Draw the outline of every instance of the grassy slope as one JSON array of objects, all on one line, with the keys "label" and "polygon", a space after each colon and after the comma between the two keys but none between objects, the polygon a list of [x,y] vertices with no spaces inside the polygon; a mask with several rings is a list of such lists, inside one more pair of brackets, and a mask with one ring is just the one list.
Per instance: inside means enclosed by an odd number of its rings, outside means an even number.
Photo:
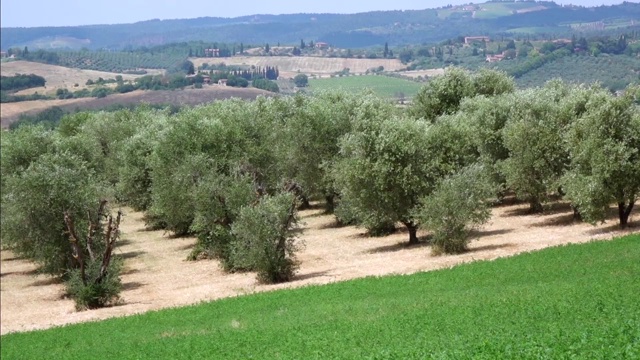
[{"label": "grassy slope", "polygon": [[68,358],[288,358],[482,358],[640,358],[640,275],[640,234],[613,241],[566,246],[494,261],[467,264],[450,269],[414,275],[364,279],[324,286],[257,294],[194,306],[29,333],[8,334],[2,337],[2,359]]},{"label": "grassy slope", "polygon": [[331,90],[341,89],[350,92],[359,92],[366,88],[373,90],[378,96],[389,98],[395,98],[398,92],[402,92],[407,99],[414,97],[423,85],[412,81],[384,76],[368,75],[370,76],[354,76],[317,79],[309,79],[310,89]]}]

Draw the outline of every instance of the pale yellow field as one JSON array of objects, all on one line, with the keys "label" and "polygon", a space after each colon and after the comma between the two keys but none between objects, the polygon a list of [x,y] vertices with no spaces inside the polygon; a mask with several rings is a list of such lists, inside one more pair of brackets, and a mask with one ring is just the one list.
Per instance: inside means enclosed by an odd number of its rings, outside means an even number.
[{"label": "pale yellow field", "polygon": [[430,77],[443,75],[446,69],[442,68],[440,69],[419,70],[409,71],[405,71],[399,72],[399,74],[410,77],[415,78],[420,77],[418,76],[426,77]]},{"label": "pale yellow field", "polygon": [[[101,77],[104,79],[114,79],[117,75],[121,75],[124,80],[132,80],[143,75],[132,75],[98,71],[92,70],[85,70],[25,61],[13,61],[0,64],[0,72],[2,76],[13,76],[16,74],[34,74],[44,77],[46,81],[46,87],[31,88],[16,93],[22,95],[32,94],[36,92],[40,94],[55,94],[56,90],[60,88],[66,88],[70,91],[75,91],[80,89],[87,88],[86,83],[88,79],[95,80]],[[161,70],[147,70],[148,74],[156,75],[161,73]],[[73,86],[78,83],[77,87]]]},{"label": "pale yellow field", "polygon": [[301,73],[309,75],[326,76],[349,67],[351,73],[360,74],[365,73],[367,70],[381,66],[387,71],[394,71],[402,69],[406,67],[397,59],[370,59],[307,57],[271,56],[238,56],[226,58],[194,58],[190,59],[197,68],[204,63],[213,64],[225,63],[227,65],[251,65],[263,67],[270,66],[274,66],[278,67],[281,77],[286,78],[293,78],[296,74]]}]

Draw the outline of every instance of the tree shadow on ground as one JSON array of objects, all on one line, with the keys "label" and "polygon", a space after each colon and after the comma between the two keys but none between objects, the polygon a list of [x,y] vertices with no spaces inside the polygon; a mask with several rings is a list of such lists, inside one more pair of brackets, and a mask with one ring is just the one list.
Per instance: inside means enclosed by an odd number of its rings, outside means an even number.
[{"label": "tree shadow on ground", "polygon": [[347,224],[337,221],[339,220],[334,219],[330,222],[316,227],[314,228],[319,230],[336,229],[343,228],[345,227],[352,226],[351,224]]},{"label": "tree shadow on ground", "polygon": [[129,282],[122,285],[122,289],[123,291],[134,290],[144,287],[146,284],[138,282]]},{"label": "tree shadow on ground", "polygon": [[495,230],[472,230],[469,235],[470,235],[470,238],[475,239],[491,236],[508,234],[514,231],[514,229],[499,229]]},{"label": "tree shadow on ground", "polygon": [[121,239],[116,242],[116,247],[126,246],[132,244],[132,241],[128,239]]},{"label": "tree shadow on ground", "polygon": [[16,256],[9,258],[1,260],[3,261],[10,262],[14,261],[27,260],[27,258],[18,256]]},{"label": "tree shadow on ground", "polygon": [[558,216],[553,217],[531,225],[537,227],[546,227],[567,226],[581,223],[581,221],[575,217],[573,213],[569,213],[571,214],[566,214]]},{"label": "tree shadow on ground", "polygon": [[362,253],[366,254],[387,253],[392,252],[396,252],[411,249],[418,249],[426,247],[431,245],[430,238],[428,237],[422,237],[417,244],[411,244],[407,241],[400,242],[395,244],[382,246],[367,250]]},{"label": "tree shadow on ground", "polygon": [[[640,231],[640,219],[635,221],[629,222],[626,228],[622,228],[619,223],[618,218],[610,220],[612,223],[606,227],[593,229],[587,231],[587,235],[588,234],[592,236],[599,235],[603,235],[609,233],[616,232],[620,232],[629,234],[634,233]],[[621,236],[624,234],[618,234]]]},{"label": "tree shadow on ground", "polygon": [[573,214],[573,209],[570,203],[566,202],[551,202],[543,205],[543,210],[540,212],[534,212],[528,207],[507,210],[504,215],[506,217],[513,217],[533,215],[536,216],[546,216],[569,213]]},{"label": "tree shadow on ground", "polygon": [[48,278],[40,280],[35,281],[32,283],[28,285],[32,287],[47,286],[51,285],[62,284],[64,280],[60,277],[48,277]]},{"label": "tree shadow on ground", "polygon": [[191,250],[195,248],[196,244],[195,242],[193,243],[188,244],[178,247],[177,250],[182,251],[187,250]]},{"label": "tree shadow on ground", "polygon": [[130,270],[123,271],[119,274],[122,276],[123,275],[128,275],[138,273],[141,271],[138,269],[128,269]]},{"label": "tree shadow on ground", "polygon": [[525,203],[525,202],[519,199],[514,195],[509,195],[507,196],[506,196],[502,199],[497,201],[493,206],[495,208],[507,207],[512,206],[523,204]]},{"label": "tree shadow on ground", "polygon": [[301,281],[318,277],[322,277],[329,273],[329,270],[324,270],[326,271],[314,272],[305,274],[295,275],[292,280],[293,281]]},{"label": "tree shadow on ground", "polygon": [[507,243],[505,244],[499,244],[485,245],[471,248],[466,251],[468,253],[472,253],[486,251],[491,251],[506,248],[512,247],[515,245],[511,243]]},{"label": "tree shadow on ground", "polygon": [[129,259],[137,257],[147,253],[144,251],[132,251],[124,253],[116,254],[123,259]]},{"label": "tree shadow on ground", "polygon": [[5,272],[0,274],[0,277],[11,276],[23,276],[25,275],[30,276],[34,276],[39,274],[38,269],[33,269],[35,270],[23,271],[17,271]]},{"label": "tree shadow on ground", "polygon": [[307,206],[303,208],[299,208],[298,211],[303,211],[318,210],[322,210],[326,208],[326,206],[324,202],[312,202]]}]

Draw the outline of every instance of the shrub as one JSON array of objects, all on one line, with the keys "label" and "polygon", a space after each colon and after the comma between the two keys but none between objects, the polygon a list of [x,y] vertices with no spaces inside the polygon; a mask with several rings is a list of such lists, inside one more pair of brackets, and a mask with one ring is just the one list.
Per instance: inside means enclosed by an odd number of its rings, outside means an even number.
[{"label": "shrub", "polygon": [[294,82],[297,88],[298,87],[306,87],[308,84],[308,76],[304,74],[299,74],[294,77]]},{"label": "shrub", "polygon": [[[96,213],[87,210],[87,223],[89,225],[85,236],[79,236],[73,215],[65,210],[64,215],[64,220],[71,247],[72,263],[70,268],[67,272],[67,278],[66,282],[67,292],[75,299],[77,310],[91,309],[106,306],[119,299],[121,284],[119,276],[122,267],[120,261],[112,257],[113,251],[120,236],[119,229],[122,215],[120,211],[116,216],[108,215],[107,201],[102,199]],[[106,224],[102,221],[106,219]]]},{"label": "shrub", "polygon": [[472,228],[485,223],[490,217],[489,198],[496,193],[494,187],[486,178],[482,166],[473,165],[442,181],[432,194],[423,198],[420,206],[415,214],[417,221],[424,227],[433,231],[433,250],[435,254],[446,253],[459,253],[466,250],[469,240],[469,233]]},{"label": "shrub", "polygon": [[69,277],[65,284],[67,293],[75,300],[77,310],[93,309],[107,306],[116,303],[120,299],[119,295],[122,288],[120,277],[123,262],[119,259],[115,259],[111,262],[105,277],[99,282],[94,281],[99,277],[102,261],[91,261],[87,263],[86,276],[90,279],[95,279],[86,283],[83,282],[80,269],[74,269],[68,272]]},{"label": "shrub", "polygon": [[244,207],[240,212],[238,219],[232,226],[233,233],[237,238],[232,245],[232,250],[235,263],[256,270],[259,281],[265,283],[277,283],[291,280],[298,266],[294,253],[300,248],[295,242],[296,210],[296,200],[294,195],[286,193],[262,198],[260,202],[254,206]]}]

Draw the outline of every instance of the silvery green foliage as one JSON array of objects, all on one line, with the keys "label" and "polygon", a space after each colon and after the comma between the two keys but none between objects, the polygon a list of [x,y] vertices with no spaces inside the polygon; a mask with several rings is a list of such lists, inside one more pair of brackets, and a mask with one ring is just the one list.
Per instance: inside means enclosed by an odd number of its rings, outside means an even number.
[{"label": "silvery green foliage", "polygon": [[351,130],[353,119],[367,116],[366,111],[375,112],[384,111],[389,114],[394,111],[392,105],[368,94],[348,94],[340,92],[322,92],[313,96],[297,95],[290,104],[293,111],[284,125],[283,133],[288,145],[287,150],[281,158],[286,165],[285,174],[301,186],[308,197],[334,198],[335,191],[330,173],[332,167],[339,155],[340,147],[339,142],[341,138]]},{"label": "silvery green foliage", "polygon": [[412,116],[424,119],[434,123],[439,116],[453,114],[457,112],[463,99],[474,97],[478,95],[493,96],[513,92],[515,88],[514,80],[504,73],[492,70],[483,70],[475,74],[460,68],[448,68],[443,76],[436,77],[428,82],[418,93],[414,99],[410,112]]},{"label": "silvery green foliage", "polygon": [[410,241],[415,243],[415,226],[409,215],[421,196],[429,192],[432,185],[429,180],[430,175],[428,165],[429,154],[426,150],[427,136],[429,126],[426,122],[405,117],[377,117],[375,118],[366,118],[355,124],[353,132],[343,138],[341,144],[341,159],[335,164],[334,173],[337,188],[351,209],[350,213],[365,227],[373,227],[383,222],[402,222],[413,231]]},{"label": "silvery green foliage", "polygon": [[156,113],[153,122],[145,126],[141,126],[136,134],[123,142],[118,152],[118,181],[116,185],[116,193],[118,201],[125,205],[130,206],[137,211],[145,211],[150,208],[152,200],[151,198],[152,180],[152,167],[151,162],[153,150],[160,134],[167,121],[165,116],[160,113]]},{"label": "silvery green foliage", "polygon": [[27,168],[21,171],[7,176],[2,199],[2,243],[7,245],[17,254],[28,258],[39,264],[43,272],[55,275],[61,275],[72,266],[71,253],[63,217],[66,210],[77,221],[76,227],[83,229],[87,227],[86,211],[96,206],[104,192],[100,180],[81,158],[68,152],[52,152],[40,156],[31,162]]},{"label": "silvery green foliage", "polygon": [[562,180],[568,197],[578,209],[585,220],[591,223],[603,221],[607,218],[608,208],[613,202],[619,206],[619,216],[621,225],[626,225],[633,206],[640,193],[640,112],[632,96],[615,97],[603,91],[599,91],[592,96],[586,104],[584,115],[574,123],[566,134],[572,166]]},{"label": "silvery green foliage", "polygon": [[501,168],[508,187],[515,191],[518,198],[528,201],[532,211],[542,211],[542,204],[548,200],[550,194],[558,192],[561,187],[560,180],[568,168],[571,160],[564,136],[575,121],[584,111],[585,104],[596,90],[569,86],[559,81],[551,81],[542,88],[523,90],[510,97],[512,103],[508,120],[502,131],[504,145],[508,152],[508,157],[502,161]]},{"label": "silvery green foliage", "polygon": [[451,176],[444,179],[431,194],[421,199],[421,206],[414,212],[414,216],[421,225],[433,233],[432,243],[436,254],[441,253],[459,253],[465,251],[470,240],[469,235],[471,230],[487,222],[491,216],[490,206],[495,192],[495,186],[480,165],[472,165]]},{"label": "silvery green foliage", "polygon": [[266,283],[277,283],[291,280],[298,265],[295,258],[296,253],[301,247],[296,241],[295,233],[297,218],[295,211],[297,205],[295,197],[291,194],[284,193],[272,196],[268,195],[260,199],[258,203],[252,206],[246,206],[241,209],[238,218],[232,225],[232,232],[236,239],[231,244],[232,256],[234,263],[243,268],[256,270],[259,281]]},{"label": "silvery green foliage", "polygon": [[488,176],[499,186],[495,189],[500,193],[506,188],[506,179],[500,170],[502,162],[509,158],[509,151],[504,144],[503,129],[510,118],[511,107],[516,97],[512,93],[493,97],[479,96],[463,100],[460,111],[462,116],[466,118],[468,124],[471,129],[470,134],[472,141],[478,152],[479,160]]},{"label": "silvery green foliage", "polygon": [[195,189],[194,197],[195,217],[190,230],[198,235],[198,241],[189,258],[194,260],[201,257],[216,258],[220,260],[224,269],[230,271],[247,270],[233,262],[230,245],[235,240],[235,236],[231,231],[231,227],[238,218],[242,208],[258,201],[258,196],[252,176],[239,174],[227,175],[222,175],[211,172],[202,179]]}]

